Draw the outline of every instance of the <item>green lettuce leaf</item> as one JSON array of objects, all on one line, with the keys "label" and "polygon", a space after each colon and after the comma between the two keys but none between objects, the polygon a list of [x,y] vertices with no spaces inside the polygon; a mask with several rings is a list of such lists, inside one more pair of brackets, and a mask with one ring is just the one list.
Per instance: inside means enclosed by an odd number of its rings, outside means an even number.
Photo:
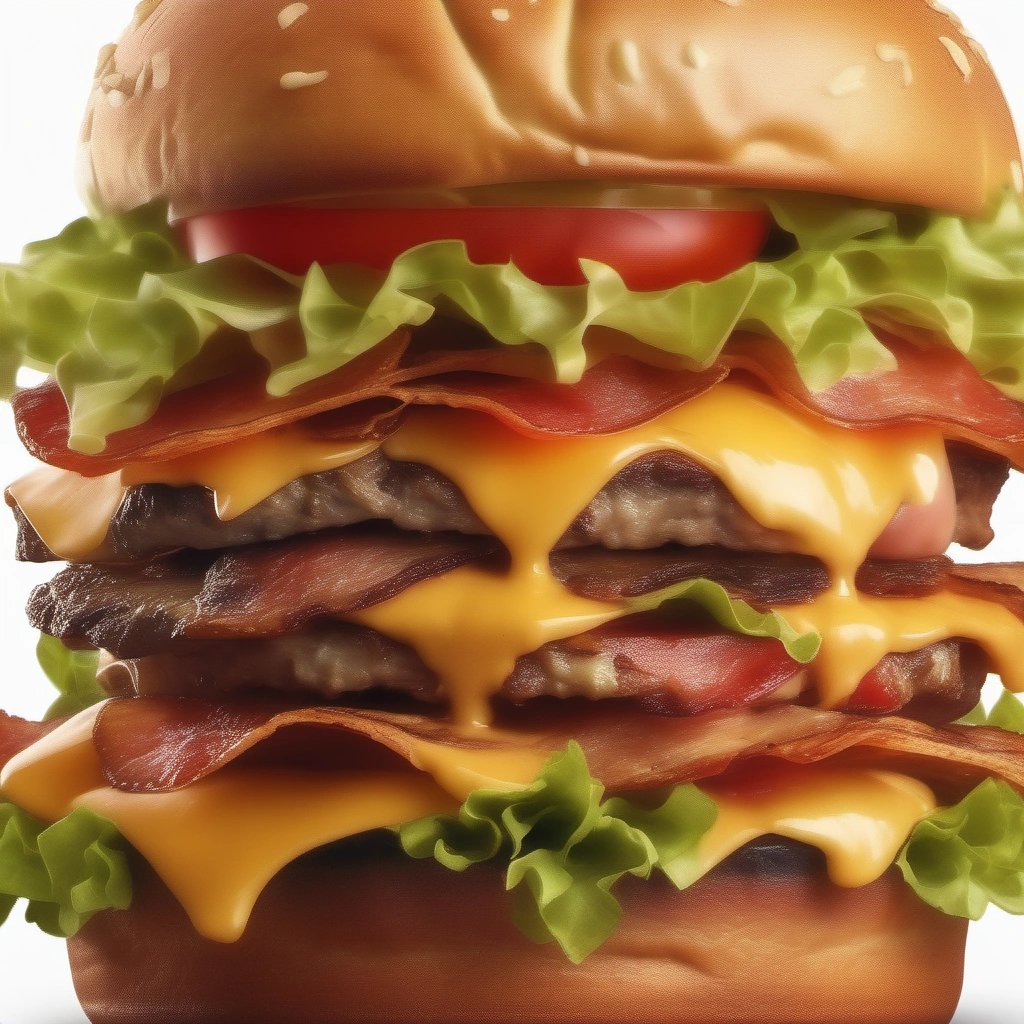
[{"label": "green lettuce leaf", "polygon": [[956,806],[939,810],[917,825],[897,861],[906,881],[924,901],[948,914],[978,921],[991,903],[1013,914],[1024,914],[1024,798],[1005,782],[989,779],[982,783]]},{"label": "green lettuce leaf", "polygon": [[826,281],[831,279],[835,306],[883,315],[900,323],[937,332],[965,355],[982,375],[1015,399],[1024,399],[1024,206],[1019,196],[1008,192],[990,218],[977,221],[916,211],[897,214],[825,197],[791,197],[767,201],[778,224],[795,235],[800,250],[776,266],[795,278],[804,266],[819,279],[818,295]]},{"label": "green lettuce leaf", "polygon": [[816,632],[798,633],[783,616],[773,611],[761,613],[741,599],[732,598],[722,586],[704,577],[681,582],[655,592],[630,599],[626,602],[632,611],[643,612],[661,609],[671,610],[674,605],[695,605],[707,613],[720,625],[732,632],[754,637],[768,637],[780,640],[791,658],[802,664],[809,663],[817,654],[822,640]]},{"label": "green lettuce leaf", "polygon": [[1018,697],[1005,689],[990,711],[986,711],[984,703],[980,703],[970,712],[959,720],[956,724],[1000,728],[1006,731],[1024,735],[1024,705]]},{"label": "green lettuce leaf", "polygon": [[51,935],[66,938],[76,934],[92,915],[102,910],[128,908],[132,897],[131,879],[123,841],[113,824],[85,809],[78,809],[49,827],[10,803],[0,801],[0,924],[6,919],[18,899],[28,900],[26,919]]},{"label": "green lettuce leaf", "polygon": [[621,919],[622,909],[610,890],[626,874],[647,879],[656,867],[682,889],[700,875],[696,850],[701,837],[712,827],[718,811],[713,801],[694,786],[680,786],[639,803],[620,798],[604,800],[604,787],[590,776],[583,750],[573,742],[565,752],[553,756],[532,786],[507,792],[483,790],[471,793],[456,816],[434,815],[400,827],[397,831],[405,853],[417,859],[433,858],[450,870],[461,871],[499,856],[508,859],[506,886],[513,894],[514,919],[525,934],[538,943],[556,941],[575,964],[581,962],[605,941]]},{"label": "green lettuce leaf", "polygon": [[36,652],[38,661],[46,676],[58,691],[60,695],[51,705],[46,714],[46,720],[75,714],[105,699],[108,695],[97,682],[98,651],[74,651],[68,648],[59,640],[41,633]]},{"label": "green lettuce leaf", "polygon": [[1018,697],[1009,691],[1004,691],[987,716],[985,724],[1024,736],[1024,705]]},{"label": "green lettuce leaf", "polygon": [[387,275],[349,266],[315,267],[302,279],[245,256],[230,256],[196,266],[181,253],[162,206],[151,205],[122,216],[78,220],[55,238],[27,247],[21,266],[0,266],[0,393],[10,394],[20,365],[55,374],[70,406],[72,448],[86,452],[102,451],[108,434],[143,422],[222,327],[238,331],[269,364],[268,390],[277,396],[337,369],[405,325],[421,325],[438,313],[479,323],[500,345],[539,345],[548,351],[557,380],[575,382],[585,367],[584,335],[594,325],[625,332],[647,347],[681,357],[695,367],[711,364],[736,328],[770,333],[786,344],[807,386],[822,389],[845,376],[892,368],[893,358],[868,327],[873,316],[935,331],[964,353],[984,376],[1015,398],[1024,398],[1024,214],[1019,196],[1009,195],[990,219],[978,221],[922,212],[898,214],[828,197],[790,194],[765,198],[778,223],[793,234],[801,248],[778,262],[754,262],[713,283],[692,282],[659,292],[632,292],[612,267],[581,260],[587,284],[570,287],[542,286],[523,275],[514,265],[474,265],[460,241],[423,244],[399,256]]},{"label": "green lettuce leaf", "polygon": [[100,450],[104,436],[121,427],[142,422],[154,412],[169,380],[199,353],[218,323],[210,318],[199,321],[185,306],[166,299],[147,299],[142,291],[146,278],[183,271],[189,264],[167,222],[166,207],[154,203],[125,215],[75,221],[55,238],[27,246],[20,266],[0,266],[0,393],[11,394],[18,368],[25,366],[55,375],[68,401],[76,446],[86,451]]}]

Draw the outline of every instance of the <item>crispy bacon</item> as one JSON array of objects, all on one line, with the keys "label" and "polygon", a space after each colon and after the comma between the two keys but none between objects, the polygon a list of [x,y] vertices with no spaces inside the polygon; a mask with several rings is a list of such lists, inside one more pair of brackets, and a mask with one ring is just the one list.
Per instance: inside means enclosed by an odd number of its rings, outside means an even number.
[{"label": "crispy bacon", "polygon": [[874,428],[918,423],[939,426],[946,437],[1004,457],[1019,469],[1024,469],[1024,405],[1009,398],[982,377],[962,353],[931,338],[922,338],[920,345],[884,332],[877,332],[898,363],[894,371],[848,376],[826,390],[811,393],[800,377],[790,353],[776,340],[746,335],[730,339],[725,360],[731,368],[750,372],[782,400],[843,426]]},{"label": "crispy bacon", "polygon": [[[692,718],[667,718],[635,712],[590,710],[585,714],[547,715],[539,724],[491,733],[466,733],[441,720],[424,716],[345,708],[298,708],[270,700],[220,704],[163,698],[130,698],[110,700],[98,713],[94,737],[102,769],[111,786],[135,793],[180,789],[207,777],[291,729],[299,731],[308,758],[319,751],[333,762],[354,739],[362,759],[367,741],[406,762],[414,760],[419,741],[454,747],[499,750],[515,746],[554,752],[575,738],[585,750],[593,774],[611,790],[651,789],[714,777],[753,758],[770,758],[802,765],[835,758],[899,767],[949,788],[966,787],[988,775],[1001,778],[1024,790],[1024,737],[995,729],[961,726],[938,728],[895,716],[871,719],[836,712],[793,706],[713,712]],[[294,750],[294,745],[283,744],[278,750]]]},{"label": "crispy bacon", "polygon": [[[176,641],[278,636],[379,603],[415,583],[472,562],[497,558],[502,548],[493,538],[437,534],[416,535],[379,527],[308,535],[201,556],[189,555],[145,565],[113,566],[73,565],[33,592],[28,609],[32,626],[74,645],[91,645],[130,659],[173,649]],[[687,579],[705,577],[719,582],[735,595],[761,607],[809,601],[829,586],[828,575],[815,559],[797,555],[748,555],[723,549],[667,547],[647,552],[609,552],[596,548],[554,553],[552,571],[580,596],[612,601],[644,594]],[[866,563],[858,577],[863,590],[876,595],[931,592],[940,587],[948,561],[939,559],[918,563]]]},{"label": "crispy bacon", "polygon": [[112,436],[103,455],[89,456],[70,451],[68,411],[62,394],[53,380],[15,396],[14,407],[19,434],[29,452],[44,462],[88,476],[107,474],[130,462],[163,461],[319,415],[324,430],[338,437],[384,436],[397,425],[395,412],[410,404],[445,405],[488,413],[521,432],[542,436],[617,432],[647,421],[701,394],[728,374],[724,365],[700,372],[668,373],[663,369],[620,356],[611,356],[589,369],[577,385],[558,384],[545,379],[550,369],[536,353],[474,348],[418,353],[405,330],[333,373],[280,398],[266,393],[266,368],[252,367],[167,396],[147,422]]},{"label": "crispy bacon", "polygon": [[[788,657],[783,646],[770,638],[754,638],[696,626],[693,621],[642,614],[569,640],[552,642],[519,659],[496,697],[520,705],[542,698],[633,701],[653,713],[685,715],[726,707],[786,700],[801,703],[814,698],[810,672]],[[436,707],[444,702],[437,678],[412,649],[368,628],[341,623],[280,637],[178,642],[167,653],[134,659],[105,659],[100,682],[112,696],[172,696],[230,700],[244,694],[292,695],[312,703],[392,699],[396,693]],[[976,706],[989,665],[981,649],[960,640],[945,640],[914,652],[890,652],[866,677],[842,709],[866,714],[904,713],[919,720],[941,724],[959,718]]]},{"label": "crispy bacon", "polygon": [[[787,349],[770,337],[735,335],[714,367],[700,372],[654,366],[615,354],[594,365],[577,385],[551,383],[545,354],[529,349],[512,351],[474,344],[445,348],[442,337],[403,330],[337,371],[279,398],[266,393],[266,367],[257,365],[169,394],[149,421],[111,437],[103,455],[87,456],[68,450],[68,409],[54,381],[17,394],[14,404],[19,434],[29,451],[44,462],[91,476],[111,472],[130,462],[162,461],[311,417],[324,417],[324,428],[345,437],[382,436],[395,427],[400,409],[409,404],[437,404],[483,411],[524,432],[541,435],[615,432],[648,420],[695,397],[736,370],[751,374],[781,399],[838,424],[868,428],[927,422],[942,428],[946,436],[1003,457],[1024,469],[1024,408],[983,378],[962,354],[929,338],[919,344],[878,332],[897,359],[896,370],[846,377],[827,390],[812,393],[803,382]],[[431,339],[438,342],[434,351],[423,351]],[[452,325],[452,338],[466,330]]]},{"label": "crispy bacon", "polygon": [[[831,585],[826,566],[811,556],[789,553],[750,553],[714,547],[688,547],[668,545],[656,549],[637,551],[608,551],[593,547],[555,551],[550,559],[554,573],[575,593],[595,600],[615,600],[649,593],[685,579],[710,578],[727,588],[732,595],[762,606],[807,602],[822,593]],[[857,572],[858,589],[875,597],[930,593],[939,588],[951,563],[945,556],[911,562],[868,560]]]},{"label": "crispy bacon", "polygon": [[129,658],[157,652],[176,639],[272,636],[293,632],[318,619],[329,619],[385,601],[415,583],[496,553],[500,546],[491,538],[469,538],[445,534],[414,535],[399,531],[367,530],[307,535],[272,544],[255,545],[200,562],[188,557],[144,566],[122,567],[74,566],[33,591],[28,610],[31,623],[41,631],[75,645],[92,645]]},{"label": "crispy bacon", "polygon": [[[574,638],[567,646],[574,653],[596,655],[612,660],[616,677],[616,698],[635,698],[650,712],[692,716],[711,710],[757,704],[774,694],[781,686],[802,672],[802,666],[788,655],[783,645],[771,638],[743,636],[710,628],[686,628],[677,621],[657,616],[637,616],[611,623]],[[540,664],[533,673],[515,672],[502,691],[517,702],[543,695],[551,689]]]}]

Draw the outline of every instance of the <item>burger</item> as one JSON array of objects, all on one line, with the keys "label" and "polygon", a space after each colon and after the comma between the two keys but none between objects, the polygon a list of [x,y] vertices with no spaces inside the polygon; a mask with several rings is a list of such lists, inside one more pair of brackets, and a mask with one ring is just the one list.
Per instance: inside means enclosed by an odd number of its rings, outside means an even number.
[{"label": "burger", "polygon": [[[0,351],[21,441],[45,465],[7,490],[24,561],[69,563],[28,602],[44,668],[62,693],[43,722],[0,717],[0,911],[25,898],[29,920],[68,941],[77,992],[93,1023],[604,1022],[930,1024],[950,1021],[960,993],[966,926],[990,905],[1024,912],[1024,688],[1022,567],[954,564],[947,548],[988,544],[992,506],[1011,468],[1024,468],[1024,174],[1009,112],[982,51],[937,4],[623,0],[417,0],[400,5],[146,0],[121,41],[102,50],[82,136],[82,182],[92,213],[0,271]],[[988,712],[978,702],[990,671],[1007,690]],[[50,375],[30,390],[12,386],[22,365]]]}]

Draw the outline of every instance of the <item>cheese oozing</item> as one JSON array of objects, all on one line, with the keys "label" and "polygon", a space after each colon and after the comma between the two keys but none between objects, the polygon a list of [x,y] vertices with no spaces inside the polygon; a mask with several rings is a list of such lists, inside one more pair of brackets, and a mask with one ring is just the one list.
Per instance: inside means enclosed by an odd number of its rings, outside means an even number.
[{"label": "cheese oozing", "polygon": [[829,568],[833,583],[829,592],[810,604],[779,609],[799,628],[819,632],[824,642],[812,669],[823,704],[836,707],[849,698],[865,674],[888,652],[911,651],[954,635],[979,642],[1013,689],[1024,689],[1024,676],[1012,652],[1024,642],[1024,625],[1008,611],[990,603],[946,593],[911,600],[869,599],[857,592],[855,578],[858,567],[901,505],[926,505],[935,499],[948,472],[944,441],[938,429],[914,426],[871,431],[843,429],[795,412],[772,397],[727,381],[680,407],[635,428],[612,435],[539,440],[522,435],[483,415],[441,408],[415,409],[382,448],[390,458],[427,464],[455,481],[478,516],[508,548],[511,567],[503,574],[468,567],[427,580],[349,618],[409,644],[438,675],[461,725],[487,725],[490,701],[521,656],[548,642],[571,636],[630,613],[626,604],[586,601],[568,592],[550,572],[549,552],[587,504],[621,470],[641,455],[662,450],[691,456],[716,475],[757,522],[790,535],[793,550],[816,557]]},{"label": "cheese oozing", "polygon": [[[596,493],[630,462],[647,453],[668,450],[690,456],[716,474],[755,521],[789,535],[793,550],[819,558],[831,571],[832,589],[816,601],[781,609],[795,627],[819,631],[824,642],[812,669],[824,703],[839,705],[886,652],[914,650],[953,635],[980,643],[1012,689],[1024,690],[1016,652],[1024,647],[1024,625],[999,605],[946,592],[912,600],[868,598],[856,592],[855,572],[900,505],[932,502],[946,470],[944,442],[939,431],[924,426],[857,432],[822,423],[742,385],[726,383],[647,423],[615,435],[542,439],[525,437],[478,413],[436,408],[414,409],[383,448],[391,459],[424,462],[449,477],[510,553],[506,572],[467,567],[423,582],[351,618],[410,644],[442,679],[457,721],[467,727],[489,723],[489,702],[520,655],[629,613],[626,604],[583,600],[565,589],[550,571],[549,551]],[[46,821],[84,805],[109,818],[156,868],[205,936],[227,942],[240,936],[259,892],[281,867],[304,852],[348,835],[452,809],[475,788],[512,788],[527,784],[541,768],[536,749],[500,759],[467,750],[421,744],[407,773],[280,772],[233,766],[177,793],[126,794],[105,785],[91,740],[92,712],[86,712],[12,760],[0,779],[5,796]],[[711,782],[707,787],[720,806],[719,820],[700,847],[702,866],[708,870],[745,842],[766,834],[786,835],[824,850],[832,878],[841,885],[864,885],[884,872],[914,825],[936,805],[923,784],[893,772],[803,766],[784,783],[760,792],[737,793]],[[210,486],[223,516],[238,514],[297,475],[350,461],[366,451],[283,433],[253,442],[244,461],[229,455],[94,482],[110,508],[129,480]],[[103,521],[98,512],[61,537],[60,524],[39,530],[54,552],[94,550]],[[23,483],[14,494],[45,521],[44,504]],[[69,486],[64,511],[52,521],[75,519],[66,509],[89,504]]]},{"label": "cheese oozing", "polygon": [[[419,772],[323,772],[230,766],[185,789],[160,793],[126,793],[107,786],[91,739],[97,710],[92,707],[12,759],[0,776],[0,793],[44,821],[54,821],[81,806],[110,820],[156,871],[186,911],[199,933],[212,941],[233,942],[241,937],[261,892],[283,867],[308,851],[367,830],[398,825],[433,813],[451,813],[474,788],[516,789],[534,779],[545,756],[534,749],[491,755],[468,749],[423,743],[415,758]],[[720,807],[718,820],[699,846],[701,871],[709,871],[749,840],[772,834],[790,836],[824,851],[831,878],[841,886],[864,886],[882,875],[916,823],[935,808],[934,798],[925,785],[893,772],[803,766],[790,768],[783,782],[764,792],[737,793],[712,784],[706,787]]]},{"label": "cheese oozing", "polygon": [[161,463],[139,463],[113,473],[93,478],[45,466],[13,483],[8,490],[49,551],[67,561],[84,561],[101,549],[112,521],[130,489],[142,483],[206,487],[212,492],[218,517],[224,522],[239,517],[295,479],[347,465],[377,448],[377,441],[341,441],[319,438],[301,426],[289,426]]},{"label": "cheese oozing", "polygon": [[[349,618],[411,645],[439,678],[459,724],[487,725],[491,700],[521,656],[630,613],[625,603],[590,601],[570,593],[550,572],[549,553],[576,517],[617,473],[643,454],[670,450],[693,458],[718,476],[753,520],[790,536],[793,550],[816,557],[829,568],[833,583],[829,592],[810,603],[780,609],[797,629],[819,632],[823,644],[811,670],[823,705],[842,706],[868,671],[889,652],[909,652],[954,636],[979,643],[1011,690],[1024,690],[1024,672],[1014,654],[1024,643],[1024,625],[1001,605],[944,592],[911,599],[866,597],[856,592],[855,573],[900,506],[924,506],[936,499],[948,477],[944,440],[937,428],[914,426],[865,431],[838,427],[788,408],[774,397],[726,381],[689,402],[633,429],[610,435],[535,439],[523,435],[482,414],[445,408],[414,408],[382,449],[393,460],[424,463],[450,478],[511,555],[508,572],[489,571],[470,566],[427,580]],[[46,468],[13,485],[12,493],[50,549],[67,558],[83,557],[98,548],[128,486],[144,482],[209,486],[222,519],[241,514],[295,477],[346,464],[377,447],[377,441],[340,443],[317,438],[301,427],[288,427],[170,463],[137,465],[112,476],[89,480]]]}]

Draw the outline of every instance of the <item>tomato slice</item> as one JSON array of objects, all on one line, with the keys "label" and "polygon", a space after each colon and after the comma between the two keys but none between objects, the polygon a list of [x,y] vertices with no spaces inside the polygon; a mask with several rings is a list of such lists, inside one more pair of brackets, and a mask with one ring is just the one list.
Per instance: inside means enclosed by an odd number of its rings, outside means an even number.
[{"label": "tomato slice", "polygon": [[198,263],[232,253],[247,253],[293,274],[304,274],[315,261],[323,265],[353,263],[384,270],[404,251],[429,241],[464,239],[471,259],[480,264],[512,262],[528,276],[546,285],[574,285],[586,282],[578,261],[588,258],[614,267],[633,291],[661,290],[688,281],[713,281],[755,259],[763,246],[771,223],[767,213],[756,211],[583,208],[525,208],[375,209],[271,207],[207,214],[182,221],[179,226],[187,250]]}]

